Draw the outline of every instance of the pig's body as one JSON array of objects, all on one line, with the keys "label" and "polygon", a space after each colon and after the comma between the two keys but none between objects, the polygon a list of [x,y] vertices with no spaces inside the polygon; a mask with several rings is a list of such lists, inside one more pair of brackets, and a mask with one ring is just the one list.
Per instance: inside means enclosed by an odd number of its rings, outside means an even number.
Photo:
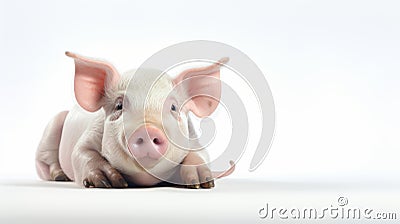
[{"label": "pig's body", "polygon": [[[74,174],[71,157],[74,148],[79,140],[84,134],[84,133],[93,128],[99,129],[96,126],[100,125],[101,120],[102,122],[101,130],[104,125],[105,113],[103,109],[93,113],[89,113],[77,105],[71,109],[66,117],[63,126],[63,131],[61,135],[61,139],[59,149],[59,158],[60,164],[62,169],[69,179],[74,180]],[[99,147],[101,144],[99,142]],[[99,148],[101,153],[101,148]]]},{"label": "pig's body", "polygon": [[59,157],[60,165],[63,171],[69,179],[74,180],[74,175],[71,158],[72,152],[76,144],[83,134],[92,124],[95,120],[105,116],[102,109],[97,112],[91,114],[85,111],[76,104],[69,112],[64,122],[63,127],[63,131],[61,135],[61,139],[59,149]]},{"label": "pig's body", "polygon": [[[75,79],[75,94],[79,104],[67,112],[61,112],[48,124],[38,148],[36,159],[37,170],[40,177],[45,180],[73,180],[87,187],[125,187],[129,185],[152,186],[161,182],[170,180],[196,188],[200,187],[209,188],[214,186],[212,173],[204,163],[209,159],[205,150],[195,152],[185,149],[185,147],[198,147],[197,141],[181,145],[172,144],[171,139],[183,140],[183,135],[192,138],[195,136],[187,111],[191,110],[201,116],[208,116],[215,108],[215,101],[199,97],[192,101],[187,101],[188,95],[193,94],[197,97],[202,88],[211,89],[205,85],[204,76],[198,76],[199,72],[219,75],[219,64],[199,69],[192,69],[177,78],[173,79],[165,75],[159,77],[161,71],[147,70],[136,73],[132,71],[120,77],[112,66],[104,62],[86,58],[70,53],[66,54],[75,59],[76,72]],[[187,80],[190,74],[198,82],[193,84],[192,81],[175,91],[178,81]],[[215,98],[219,99],[219,91],[217,82]],[[232,173],[233,169],[226,173]],[[212,79],[211,84],[216,80]]]}]

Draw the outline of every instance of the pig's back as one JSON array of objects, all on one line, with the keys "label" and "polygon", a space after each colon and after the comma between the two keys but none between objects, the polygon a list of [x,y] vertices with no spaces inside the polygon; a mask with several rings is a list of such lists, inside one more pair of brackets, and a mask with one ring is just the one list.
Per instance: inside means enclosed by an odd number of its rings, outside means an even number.
[{"label": "pig's back", "polygon": [[96,118],[100,116],[104,116],[104,112],[102,109],[96,112],[92,113],[87,112],[83,110],[83,109],[76,105],[68,114],[66,118],[64,123],[60,145],[59,150],[59,158],[61,167],[66,175],[72,180],[74,180],[74,175],[72,167],[71,159],[71,155],[74,148],[77,142],[82,135]]}]

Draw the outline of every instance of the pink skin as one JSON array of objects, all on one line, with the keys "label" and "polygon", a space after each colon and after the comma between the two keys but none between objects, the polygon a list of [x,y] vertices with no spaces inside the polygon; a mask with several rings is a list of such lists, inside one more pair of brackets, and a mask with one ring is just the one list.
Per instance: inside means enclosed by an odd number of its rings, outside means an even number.
[{"label": "pink skin", "polygon": [[[213,178],[221,177],[231,174],[235,168],[233,162],[229,170],[222,172],[211,172],[205,164],[208,156],[199,152],[188,152],[178,148],[169,143],[164,131],[174,134],[178,127],[189,135],[195,131],[190,128],[187,112],[191,111],[199,117],[209,116],[215,109],[220,98],[221,86],[219,81],[220,65],[227,62],[226,58],[221,59],[219,63],[206,67],[190,69],[183,72],[175,79],[164,77],[160,79],[160,85],[150,97],[152,103],[144,111],[130,105],[140,104],[140,99],[144,99],[143,92],[139,88],[149,88],[148,78],[152,72],[135,78],[134,89],[125,93],[130,77],[121,77],[115,68],[109,63],[66,52],[66,55],[73,58],[75,62],[75,96],[79,105],[68,112],[63,112],[57,115],[46,128],[36,154],[37,172],[41,179],[48,180],[72,180],[87,187],[125,187],[129,185],[152,186],[162,181],[151,174],[162,173],[173,176],[177,173],[187,186],[197,188],[209,188],[214,186]],[[180,104],[189,97],[194,97],[185,104],[179,112],[174,111],[165,119],[168,124],[161,132],[161,125],[159,103],[171,101],[165,98],[172,89],[183,81],[187,83],[179,90],[181,94],[174,97],[173,103]],[[122,111],[128,115],[136,115],[124,117],[124,122],[128,122],[134,130],[125,140],[122,117]],[[152,123],[142,124],[144,118],[141,114],[147,115]],[[126,108],[121,106],[124,101],[130,102]],[[177,170],[176,164],[186,165]],[[212,97],[197,96],[204,94]],[[173,161],[174,166],[166,161]]]}]

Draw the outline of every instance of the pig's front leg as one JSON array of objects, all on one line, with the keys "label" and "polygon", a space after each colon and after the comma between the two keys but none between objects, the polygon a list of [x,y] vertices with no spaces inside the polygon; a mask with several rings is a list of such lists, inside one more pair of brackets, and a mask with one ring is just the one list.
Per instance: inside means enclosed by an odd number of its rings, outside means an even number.
[{"label": "pig's front leg", "polygon": [[204,160],[195,152],[190,152],[185,158],[182,163],[180,171],[181,178],[188,188],[192,188],[196,189],[200,188],[212,188],[215,186],[212,174],[208,166],[204,164]]},{"label": "pig's front leg", "polygon": [[87,188],[91,187],[100,188],[112,188],[110,187],[119,188],[124,188],[128,186],[127,182],[125,180],[119,172],[108,163],[96,150],[83,148],[76,151],[79,152],[79,155],[75,155],[73,159],[74,163],[74,167],[76,178],[76,182],[82,184]]},{"label": "pig's front leg", "polygon": [[75,181],[79,184],[83,185],[87,188],[91,187],[100,188],[124,188],[129,186],[126,181],[118,171],[109,164],[109,163],[96,149],[101,149],[101,140],[102,132],[95,132],[88,133],[82,137],[74,149],[72,156],[72,162],[74,171]]}]

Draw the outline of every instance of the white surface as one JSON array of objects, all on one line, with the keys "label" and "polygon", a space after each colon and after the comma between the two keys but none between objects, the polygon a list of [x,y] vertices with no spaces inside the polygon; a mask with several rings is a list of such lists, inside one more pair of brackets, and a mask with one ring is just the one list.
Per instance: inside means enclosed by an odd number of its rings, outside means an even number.
[{"label": "white surface", "polygon": [[0,181],[0,188],[1,197],[0,206],[0,223],[7,223],[171,223],[377,223],[377,219],[333,219],[327,216],[323,219],[318,220],[310,219],[281,219],[275,214],[275,218],[260,219],[258,213],[268,202],[270,207],[293,209],[314,208],[318,211],[331,206],[340,208],[337,201],[339,197],[346,197],[349,203],[344,208],[372,209],[372,218],[378,212],[397,212],[397,220],[386,220],[381,223],[397,223],[400,218],[400,183],[391,180],[363,181],[354,181],[328,180],[322,181],[286,180],[280,179],[260,181],[240,179],[224,179],[216,182],[216,188],[209,190],[198,190],[167,188],[133,189],[82,189],[71,183],[42,182],[33,180],[16,180]]}]

